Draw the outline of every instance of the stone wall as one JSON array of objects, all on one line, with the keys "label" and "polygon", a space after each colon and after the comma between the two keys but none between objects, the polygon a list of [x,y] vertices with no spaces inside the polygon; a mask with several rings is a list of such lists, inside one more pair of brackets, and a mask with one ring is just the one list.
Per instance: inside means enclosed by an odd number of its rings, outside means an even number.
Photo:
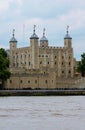
[{"label": "stone wall", "polygon": [[10,78],[10,79],[7,80],[7,83],[6,88],[15,89],[31,88],[33,89],[37,88],[41,88],[44,89],[42,88],[46,89],[51,88],[55,88],[56,84],[55,80],[55,76],[53,72],[51,75],[47,73],[48,74],[35,74],[37,73],[33,74],[35,73],[31,74],[33,73],[28,74],[24,73],[23,74],[15,73],[17,74],[12,74]]},{"label": "stone wall", "polygon": [[[60,88],[64,88],[62,89],[67,88],[77,88],[81,85],[78,86],[78,85],[80,82],[81,81],[82,83],[82,78],[81,80],[73,78],[67,78],[59,77],[61,78],[56,78],[56,74],[55,72],[52,72],[43,74],[36,73],[38,74],[34,73],[36,74],[32,73],[28,74],[25,73],[21,74],[18,73],[14,74],[11,75],[10,79],[7,80],[6,88],[13,89],[28,89],[30,88],[35,89],[39,89],[39,88],[43,89],[47,89]],[[84,83],[85,85],[85,80],[83,81]]]}]

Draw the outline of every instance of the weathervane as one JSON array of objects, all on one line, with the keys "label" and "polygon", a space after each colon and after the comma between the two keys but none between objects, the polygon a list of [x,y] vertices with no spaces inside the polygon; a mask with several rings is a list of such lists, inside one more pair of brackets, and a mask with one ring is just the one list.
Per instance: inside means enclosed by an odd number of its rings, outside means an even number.
[{"label": "weathervane", "polygon": [[69,26],[67,24],[67,35],[69,31],[68,32]]},{"label": "weathervane", "polygon": [[43,30],[43,38],[45,35],[45,27]]},{"label": "weathervane", "polygon": [[15,28],[14,30],[13,28],[13,38],[14,36]]},{"label": "weathervane", "polygon": [[35,29],[36,25],[34,25],[34,30],[33,30],[35,34]]}]

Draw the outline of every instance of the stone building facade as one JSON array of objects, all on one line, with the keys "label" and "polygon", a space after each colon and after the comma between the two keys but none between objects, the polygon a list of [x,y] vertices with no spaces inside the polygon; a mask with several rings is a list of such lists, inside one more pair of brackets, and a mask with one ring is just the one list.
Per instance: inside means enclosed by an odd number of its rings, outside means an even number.
[{"label": "stone building facade", "polygon": [[[59,85],[59,81],[60,83],[63,81],[66,87],[66,83],[70,81],[68,80],[73,80],[75,73],[74,71],[75,67],[75,62],[73,50],[72,45],[72,39],[69,34],[68,30],[68,26],[67,29],[67,31],[65,36],[64,39],[64,46],[62,47],[50,47],[49,44],[48,40],[45,35],[45,28],[43,31],[43,35],[41,39],[39,41],[39,37],[36,34],[35,29],[35,25],[34,28],[32,36],[30,38],[30,45],[29,47],[17,48],[17,40],[15,39],[14,30],[13,32],[13,36],[10,40],[10,51],[9,55],[10,63],[10,70],[12,74],[10,78],[7,82],[7,88],[21,88],[19,89],[26,88],[56,88],[61,86],[63,85]],[[73,81],[72,82],[73,84]]]}]

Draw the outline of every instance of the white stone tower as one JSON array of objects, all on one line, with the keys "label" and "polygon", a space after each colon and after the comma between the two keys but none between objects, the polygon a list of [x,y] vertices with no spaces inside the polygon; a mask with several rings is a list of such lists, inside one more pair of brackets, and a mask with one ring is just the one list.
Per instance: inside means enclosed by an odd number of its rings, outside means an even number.
[{"label": "white stone tower", "polygon": [[10,44],[10,67],[15,67],[15,63],[14,59],[15,59],[13,56],[14,53],[17,48],[17,41],[14,36],[15,29],[13,29],[13,36],[10,40],[9,42]]},{"label": "white stone tower", "polygon": [[67,26],[67,33],[64,38],[64,43],[65,51],[65,55],[66,69],[66,77],[73,77],[74,75],[74,57],[72,45],[72,38],[70,37],[68,29],[69,29],[69,26]]},{"label": "white stone tower", "polygon": [[68,48],[72,48],[72,39],[69,34],[68,28],[70,27],[68,25],[67,28],[67,33],[64,38],[64,47]]},{"label": "white stone tower", "polygon": [[34,25],[33,35],[30,37],[30,45],[31,59],[31,68],[34,69],[38,69],[39,67],[39,52],[38,39],[39,39],[35,32],[35,29],[36,25]]}]

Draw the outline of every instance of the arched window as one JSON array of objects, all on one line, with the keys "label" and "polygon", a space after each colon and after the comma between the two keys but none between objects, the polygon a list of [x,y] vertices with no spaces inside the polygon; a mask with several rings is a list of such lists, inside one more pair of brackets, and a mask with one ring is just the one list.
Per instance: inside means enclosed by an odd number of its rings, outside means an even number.
[{"label": "arched window", "polygon": [[42,64],[42,61],[40,61],[40,64]]},{"label": "arched window", "polygon": [[30,83],[30,80],[28,80],[28,83]]},{"label": "arched window", "polygon": [[71,73],[70,69],[69,71],[69,75]]},{"label": "arched window", "polygon": [[46,85],[47,84],[47,80],[45,80]]},{"label": "arched window", "polygon": [[55,60],[57,57],[58,56],[55,56]]},{"label": "arched window", "polygon": [[10,80],[10,85],[12,82],[12,80]]},{"label": "arched window", "polygon": [[35,80],[36,85],[37,84],[37,80]]},{"label": "arched window", "polygon": [[64,74],[64,71],[62,71],[62,74]]},{"label": "arched window", "polygon": [[70,61],[69,63],[69,67],[71,65]]},{"label": "arched window", "polygon": [[22,79],[20,82],[23,83]]}]

